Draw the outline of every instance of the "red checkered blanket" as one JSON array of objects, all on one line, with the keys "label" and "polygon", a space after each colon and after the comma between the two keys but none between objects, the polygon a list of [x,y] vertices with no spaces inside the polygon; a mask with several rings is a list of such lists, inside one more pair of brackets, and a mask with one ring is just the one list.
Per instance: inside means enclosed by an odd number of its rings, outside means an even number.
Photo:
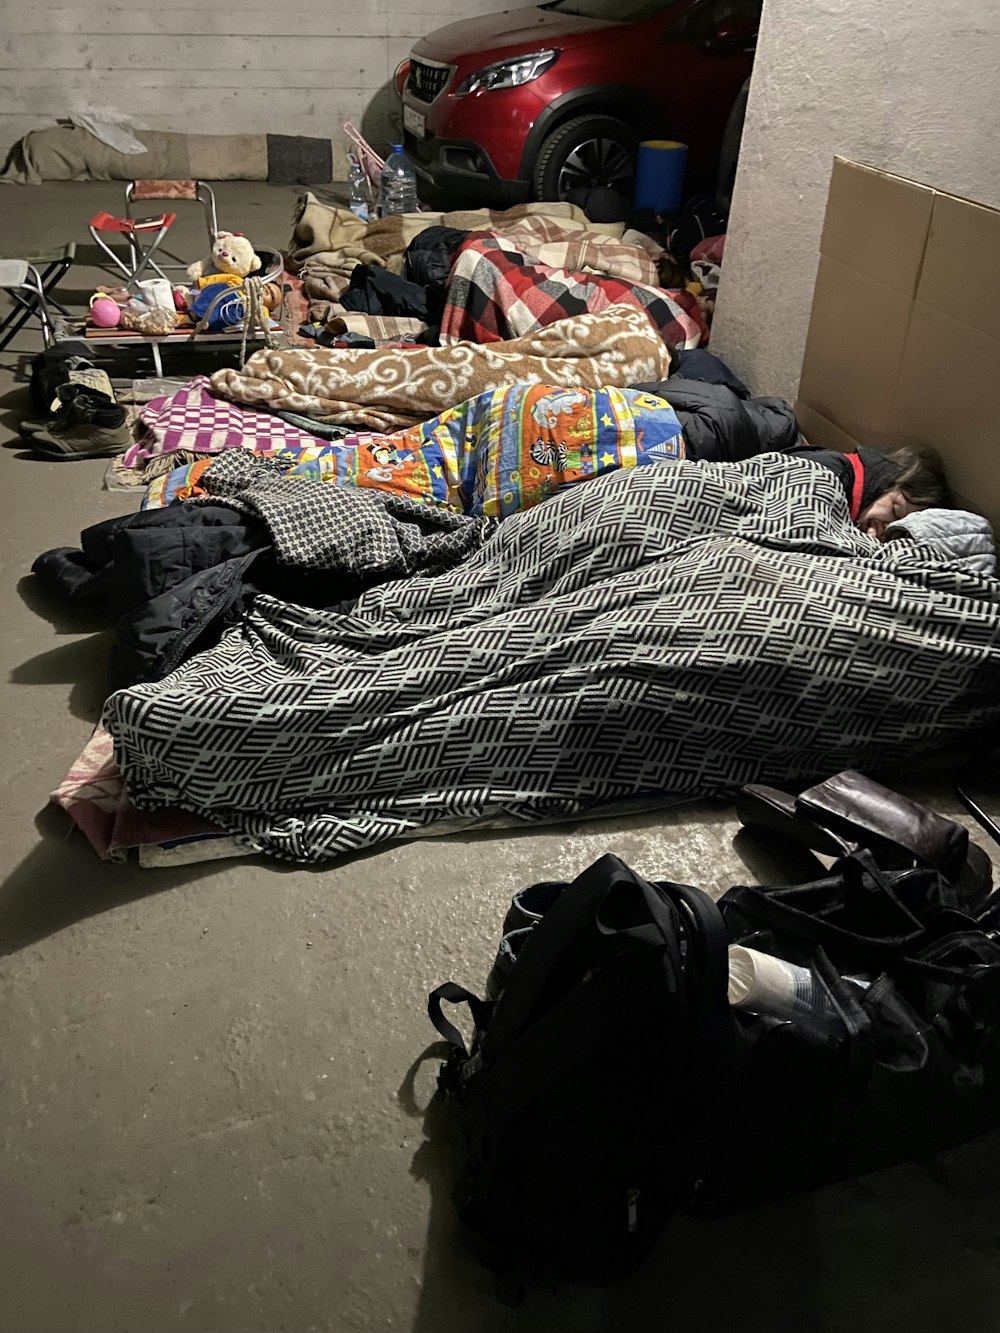
[{"label": "red checkered blanket", "polygon": [[708,331],[696,298],[686,291],[662,289],[587,272],[577,272],[549,267],[518,251],[510,240],[491,234],[473,234],[458,251],[452,270],[441,327],[441,344],[463,341],[485,343],[514,339],[561,320],[587,313],[601,313],[614,304],[626,303],[643,309],[667,343],[687,350],[707,341]]}]

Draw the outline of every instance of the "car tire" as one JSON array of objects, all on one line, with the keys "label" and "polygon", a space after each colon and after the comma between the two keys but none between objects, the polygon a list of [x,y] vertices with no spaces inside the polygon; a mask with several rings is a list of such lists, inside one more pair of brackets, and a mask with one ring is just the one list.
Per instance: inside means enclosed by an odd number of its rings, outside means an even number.
[{"label": "car tire", "polygon": [[532,184],[535,200],[565,200],[571,188],[611,187],[631,200],[639,135],[626,123],[613,117],[599,115],[581,115],[558,127],[543,143],[534,167]]}]

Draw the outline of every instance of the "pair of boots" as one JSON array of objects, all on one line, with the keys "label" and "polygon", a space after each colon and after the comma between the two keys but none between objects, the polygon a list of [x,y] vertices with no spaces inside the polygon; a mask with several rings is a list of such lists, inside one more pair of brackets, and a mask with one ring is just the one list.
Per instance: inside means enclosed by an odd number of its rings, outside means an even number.
[{"label": "pair of boots", "polygon": [[46,421],[22,422],[19,431],[31,448],[54,459],[96,458],[116,455],[126,450],[132,442],[125,409],[117,403],[112,395],[85,384],[71,382],[59,386],[56,392],[60,404],[54,416]]}]

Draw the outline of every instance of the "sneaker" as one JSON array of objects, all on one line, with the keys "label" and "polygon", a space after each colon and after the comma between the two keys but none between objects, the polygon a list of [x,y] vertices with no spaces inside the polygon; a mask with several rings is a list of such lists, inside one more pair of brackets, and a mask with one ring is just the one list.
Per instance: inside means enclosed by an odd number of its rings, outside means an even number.
[{"label": "sneaker", "polygon": [[70,427],[57,433],[53,431],[40,431],[31,436],[28,442],[31,448],[53,459],[61,459],[112,457],[125,452],[132,443],[131,431],[124,422],[119,426],[102,426],[94,424],[83,424]]}]

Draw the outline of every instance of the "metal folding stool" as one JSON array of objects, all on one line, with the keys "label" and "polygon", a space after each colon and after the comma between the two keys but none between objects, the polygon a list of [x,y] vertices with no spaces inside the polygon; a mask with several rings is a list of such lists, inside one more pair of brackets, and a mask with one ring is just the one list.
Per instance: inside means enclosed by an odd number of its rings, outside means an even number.
[{"label": "metal folding stool", "polygon": [[[176,217],[176,213],[165,213],[155,217],[139,219],[117,218],[103,210],[94,216],[88,224],[92,237],[113,263],[126,276],[128,286],[136,285],[148,268],[152,269],[162,277],[167,276],[153,257],[165,238]],[[126,242],[131,263],[127,263],[103,238],[102,232],[122,236]]]},{"label": "metal folding stool", "polygon": [[132,180],[125,185],[125,218],[134,219],[133,203],[163,202],[168,201],[172,203],[179,201],[199,203],[203,209],[210,248],[214,244],[219,232],[214,193],[205,182],[196,180],[170,181],[164,180]]},{"label": "metal folding stool", "polygon": [[[32,316],[38,316],[44,330],[52,326],[50,311],[52,307],[65,317],[70,312],[53,297],[52,292],[73,263],[75,256],[75,242],[62,247],[29,255],[22,259],[11,257],[16,264],[27,263],[26,286],[6,287],[15,303],[0,322],[0,352],[6,347]],[[33,275],[37,275],[43,294],[43,300],[40,307]],[[0,258],[0,263],[9,262]]]},{"label": "metal folding stool", "polygon": [[[50,346],[56,339],[46,300],[46,296],[42,278],[37,268],[26,260],[4,259],[0,261],[0,289],[7,291],[17,304],[0,326],[3,331],[0,348],[4,348],[32,314],[39,319],[45,346]],[[13,322],[14,328],[6,327]]]}]

